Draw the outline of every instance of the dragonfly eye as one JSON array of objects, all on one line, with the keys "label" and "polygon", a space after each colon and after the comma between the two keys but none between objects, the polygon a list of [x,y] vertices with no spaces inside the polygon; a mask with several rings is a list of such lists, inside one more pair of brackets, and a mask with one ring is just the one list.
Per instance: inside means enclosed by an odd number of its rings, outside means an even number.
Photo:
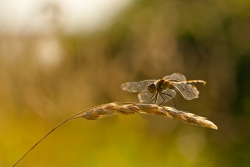
[{"label": "dragonfly eye", "polygon": [[148,86],[147,88],[150,93],[154,93],[156,90],[156,85],[153,83],[149,85]]}]

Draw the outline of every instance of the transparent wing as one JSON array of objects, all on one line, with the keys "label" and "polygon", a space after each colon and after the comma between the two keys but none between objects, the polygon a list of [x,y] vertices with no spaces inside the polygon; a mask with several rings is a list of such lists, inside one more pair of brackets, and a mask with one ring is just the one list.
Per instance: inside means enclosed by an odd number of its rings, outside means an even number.
[{"label": "transparent wing", "polygon": [[155,82],[157,80],[143,80],[145,81],[135,82],[126,82],[121,85],[121,89],[125,91],[132,92],[140,92],[144,90],[147,90],[147,86],[150,84]]},{"label": "transparent wing", "polygon": [[173,83],[173,86],[182,94],[185,99],[190,100],[195,99],[193,98],[198,98],[199,92],[195,86],[189,84],[179,83],[180,84],[176,83]]},{"label": "transparent wing", "polygon": [[173,74],[168,76],[164,76],[163,79],[171,81],[175,81],[180,82],[186,81],[186,78],[183,74],[179,73],[173,73]]},{"label": "transparent wing", "polygon": [[141,103],[148,103],[149,99],[155,94],[153,94],[146,90],[143,91],[139,93],[138,94],[138,98]]},{"label": "transparent wing", "polygon": [[[162,93],[163,98],[158,94],[157,100],[156,104],[160,104],[164,101],[164,103],[167,102],[175,97],[176,93],[174,90],[168,89],[166,91],[165,89]],[[138,94],[138,98],[141,103],[148,103],[150,99],[151,101],[152,99],[150,98],[154,95],[146,90],[145,90],[143,91]],[[165,99],[165,101],[163,100]]]}]

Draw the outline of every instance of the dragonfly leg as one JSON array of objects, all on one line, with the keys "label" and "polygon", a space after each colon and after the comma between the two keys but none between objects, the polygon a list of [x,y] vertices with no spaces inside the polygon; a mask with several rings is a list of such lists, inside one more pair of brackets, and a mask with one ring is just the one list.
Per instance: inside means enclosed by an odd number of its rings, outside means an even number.
[{"label": "dragonfly leg", "polygon": [[156,93],[154,93],[149,100],[148,103],[149,104],[155,99]]},{"label": "dragonfly leg", "polygon": [[[162,93],[159,93],[163,100],[159,105],[159,106],[165,102],[165,99],[162,95]],[[167,98],[169,99],[168,96]]]},{"label": "dragonfly leg", "polygon": [[154,101],[156,101],[152,104],[156,103],[158,94],[158,91],[157,93],[153,95],[150,99],[153,97],[155,97],[150,101],[149,102],[148,104],[149,104]]},{"label": "dragonfly leg", "polygon": [[164,97],[161,95],[165,95],[166,97],[166,99],[167,97],[170,105],[171,107],[171,103],[170,100],[168,96],[166,96],[166,93],[162,93],[160,94],[163,100],[163,103],[162,101],[160,105],[164,103],[166,101]]},{"label": "dragonfly leg", "polygon": [[157,92],[155,97],[155,101],[154,104],[156,104],[158,99],[158,92]]},{"label": "dragonfly leg", "polygon": [[[168,97],[171,97],[173,99],[175,108],[176,108],[176,104],[173,96],[165,93],[161,93],[164,95],[169,99]],[[171,104],[171,103],[170,102],[170,104]]]}]

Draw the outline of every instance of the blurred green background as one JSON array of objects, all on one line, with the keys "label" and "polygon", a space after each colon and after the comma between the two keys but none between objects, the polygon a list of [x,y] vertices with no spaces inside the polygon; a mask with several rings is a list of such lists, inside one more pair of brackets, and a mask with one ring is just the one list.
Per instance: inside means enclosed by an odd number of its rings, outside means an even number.
[{"label": "blurred green background", "polygon": [[[112,24],[100,30],[89,33],[78,31],[74,33],[66,33],[57,25],[56,18],[60,16],[60,11],[53,21],[54,28],[53,32],[44,34],[30,33],[25,28],[23,33],[16,34],[0,32],[0,166],[11,166],[37,141],[53,127],[68,117],[86,108],[115,101],[127,102],[131,101],[137,102],[137,95],[120,90],[120,84],[127,81],[138,81],[146,79],[158,79],[176,72],[182,73],[189,79],[202,79],[208,83],[204,86],[197,86],[200,92],[199,98],[188,102],[178,93],[175,99],[178,109],[206,117],[218,126],[218,131],[186,124],[173,119],[146,115],[120,115],[93,121],[79,119],[68,123],[59,128],[34,149],[18,166],[52,167],[77,166],[100,167],[113,166],[126,167],[147,166],[198,167],[237,166],[246,167],[250,166],[250,28],[250,1],[242,0],[237,1],[227,0],[216,1],[212,0],[203,1],[193,0],[137,0],[132,3],[113,18]],[[47,7],[57,11],[56,3]]]}]

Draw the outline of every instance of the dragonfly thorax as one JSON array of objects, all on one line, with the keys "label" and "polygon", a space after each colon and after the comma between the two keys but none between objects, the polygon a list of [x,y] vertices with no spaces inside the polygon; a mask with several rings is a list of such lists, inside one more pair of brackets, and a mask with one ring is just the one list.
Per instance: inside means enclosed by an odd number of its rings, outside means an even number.
[{"label": "dragonfly thorax", "polygon": [[164,90],[165,90],[171,87],[171,86],[170,82],[166,80],[160,79],[161,80],[157,80],[155,83],[149,84],[147,88],[150,93],[161,92]]},{"label": "dragonfly thorax", "polygon": [[162,91],[171,87],[171,85],[169,81],[167,80],[160,79],[160,81],[159,79],[156,83],[157,89],[158,92],[162,92]]}]

